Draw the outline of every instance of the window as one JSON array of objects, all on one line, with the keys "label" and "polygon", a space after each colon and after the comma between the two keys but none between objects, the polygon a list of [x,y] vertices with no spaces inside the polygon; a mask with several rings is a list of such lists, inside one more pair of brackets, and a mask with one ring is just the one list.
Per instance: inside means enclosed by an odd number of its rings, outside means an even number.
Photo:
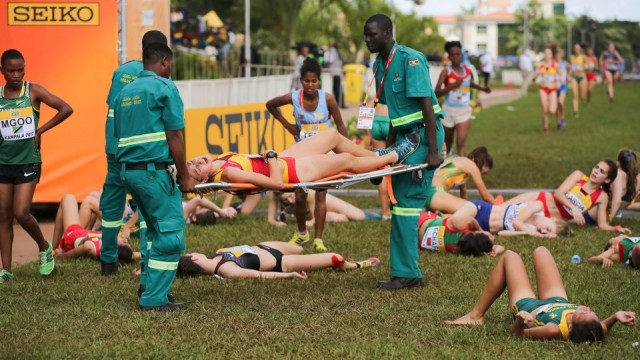
[{"label": "window", "polygon": [[479,43],[478,42],[477,47],[479,51],[483,51],[487,49],[487,44],[485,43]]},{"label": "window", "polygon": [[486,34],[487,32],[487,26],[485,25],[478,25],[477,28],[477,34]]}]

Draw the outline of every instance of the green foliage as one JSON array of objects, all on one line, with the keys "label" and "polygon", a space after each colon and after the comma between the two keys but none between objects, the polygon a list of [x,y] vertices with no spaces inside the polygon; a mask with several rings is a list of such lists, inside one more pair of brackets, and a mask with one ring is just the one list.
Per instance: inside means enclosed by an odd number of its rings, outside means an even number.
[{"label": "green foliage", "polygon": [[437,23],[432,18],[426,17],[418,17],[397,12],[393,20],[396,28],[396,38],[399,43],[403,44],[427,54],[433,53],[437,50],[442,51],[445,41],[445,39],[437,33]]}]

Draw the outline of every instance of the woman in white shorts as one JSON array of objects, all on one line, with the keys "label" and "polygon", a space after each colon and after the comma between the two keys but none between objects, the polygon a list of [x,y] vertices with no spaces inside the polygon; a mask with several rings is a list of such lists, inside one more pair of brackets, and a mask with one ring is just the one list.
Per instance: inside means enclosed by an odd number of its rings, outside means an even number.
[{"label": "woman in white shorts", "polygon": [[452,153],[453,134],[457,132],[456,144],[458,155],[465,156],[465,150],[466,138],[470,128],[470,121],[472,114],[472,110],[470,104],[470,89],[474,88],[484,92],[491,93],[491,88],[479,85],[472,80],[472,74],[469,68],[461,64],[462,58],[461,43],[458,41],[450,41],[445,44],[445,49],[452,64],[445,67],[442,71],[436,86],[436,97],[446,96],[442,107],[446,115],[442,123],[445,130],[445,141],[447,152]]}]

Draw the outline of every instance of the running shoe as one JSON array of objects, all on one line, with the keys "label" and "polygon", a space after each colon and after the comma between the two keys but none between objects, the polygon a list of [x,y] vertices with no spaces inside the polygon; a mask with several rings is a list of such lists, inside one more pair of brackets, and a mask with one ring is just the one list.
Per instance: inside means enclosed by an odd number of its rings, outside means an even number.
[{"label": "running shoe", "polygon": [[561,118],[559,122],[557,124],[557,129],[560,130],[566,127],[566,120],[563,118]]},{"label": "running shoe", "polygon": [[45,251],[39,252],[39,259],[40,263],[39,270],[40,275],[46,276],[52,273],[54,269],[55,265],[55,259],[53,253],[53,249],[51,243],[47,242],[48,247]]},{"label": "running shoe", "polygon": [[15,275],[11,272],[5,269],[1,269],[3,270],[0,270],[0,283],[3,283],[13,279],[15,279]]},{"label": "running shoe", "polygon": [[299,233],[298,231],[295,231],[293,236],[292,237],[289,241],[289,243],[297,245],[303,245],[310,241],[310,236],[308,232],[307,231],[304,235]]},{"label": "running shoe", "polygon": [[392,152],[396,150],[397,145],[395,144],[385,148],[375,149],[371,150],[380,156],[382,156]]},{"label": "running shoe", "polygon": [[379,266],[381,262],[380,261],[379,259],[375,257],[368,258],[370,259],[354,262],[353,262],[357,267],[358,269],[363,268],[371,267],[375,267]]},{"label": "running shoe", "polygon": [[367,213],[365,216],[365,220],[381,220],[382,218],[379,214],[373,213]]},{"label": "running shoe", "polygon": [[406,160],[418,147],[418,143],[414,141],[409,137],[408,137],[393,150],[398,154],[398,159],[395,164],[400,164]]},{"label": "running shoe", "polygon": [[314,250],[317,252],[324,252],[328,251],[328,249],[325,245],[322,239],[318,238],[315,238],[313,242]]}]

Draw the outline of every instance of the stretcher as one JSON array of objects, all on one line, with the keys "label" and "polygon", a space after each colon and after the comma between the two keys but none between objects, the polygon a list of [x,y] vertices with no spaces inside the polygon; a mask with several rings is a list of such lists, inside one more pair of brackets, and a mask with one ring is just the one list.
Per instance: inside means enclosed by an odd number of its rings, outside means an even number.
[{"label": "stretcher", "polygon": [[[283,189],[279,190],[285,192],[316,190],[333,189],[342,189],[360,182],[371,179],[420,170],[426,168],[429,164],[410,165],[401,164],[383,168],[365,173],[349,173],[345,172],[311,182],[305,182],[285,184]],[[196,193],[203,194],[222,190],[223,191],[234,194],[248,194],[261,192],[269,189],[260,189],[256,185],[244,183],[211,182],[195,185]]]}]

